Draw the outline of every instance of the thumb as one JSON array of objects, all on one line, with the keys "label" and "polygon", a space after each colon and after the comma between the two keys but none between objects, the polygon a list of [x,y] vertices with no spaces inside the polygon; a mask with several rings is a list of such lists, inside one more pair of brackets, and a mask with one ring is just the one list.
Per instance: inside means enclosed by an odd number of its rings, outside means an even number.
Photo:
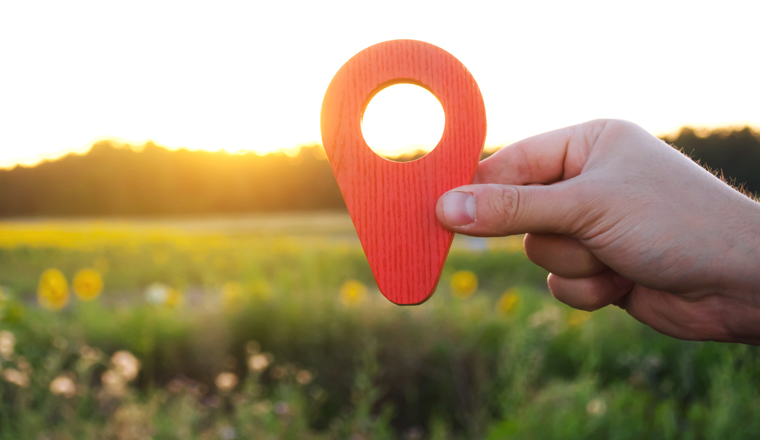
[{"label": "thumb", "polygon": [[581,215],[584,211],[572,186],[567,181],[549,185],[537,185],[525,186],[490,184],[468,185],[451,190],[439,198],[436,208],[437,218],[444,227],[458,233],[476,236],[502,236],[526,233],[555,233],[567,235],[575,235]]}]

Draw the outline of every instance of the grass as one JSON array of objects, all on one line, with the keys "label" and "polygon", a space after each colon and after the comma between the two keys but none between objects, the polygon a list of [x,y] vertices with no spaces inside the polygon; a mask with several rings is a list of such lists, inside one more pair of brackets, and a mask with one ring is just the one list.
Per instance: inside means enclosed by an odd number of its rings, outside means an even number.
[{"label": "grass", "polygon": [[[760,431],[757,391],[760,380],[760,351],[751,346],[677,341],[655,333],[614,307],[591,314],[572,310],[554,301],[545,289],[545,272],[526,261],[518,239],[456,239],[435,296],[420,307],[396,307],[379,294],[349,220],[343,215],[324,213],[306,216],[231,218],[197,220],[12,222],[0,224],[0,285],[3,289],[0,329],[16,339],[11,353],[4,353],[0,335],[0,439],[382,439],[538,438],[661,439],[751,438]],[[37,283],[44,270],[57,267],[70,280],[78,270],[92,267],[101,273],[106,288],[95,301],[83,302],[73,297],[61,311],[50,311],[37,305]],[[474,294],[452,290],[451,279],[459,270],[475,273],[479,284]],[[139,362],[139,373],[133,379],[124,376],[117,352],[130,352]],[[177,291],[177,301],[145,300],[148,287]],[[367,287],[347,298],[344,285],[351,279]],[[73,395],[50,386],[55,379],[75,385]]]}]

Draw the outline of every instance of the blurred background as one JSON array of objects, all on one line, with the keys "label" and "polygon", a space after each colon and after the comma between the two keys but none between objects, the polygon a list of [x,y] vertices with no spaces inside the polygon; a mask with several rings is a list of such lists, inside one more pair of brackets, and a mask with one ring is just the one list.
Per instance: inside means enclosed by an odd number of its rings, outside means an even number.
[{"label": "blurred background", "polygon": [[[413,38],[436,44],[460,59],[475,76],[485,99],[489,123],[485,157],[518,139],[595,118],[624,118],[637,123],[755,198],[760,190],[760,92],[758,85],[758,6],[753,2],[640,2],[625,4],[602,2],[289,2],[3,2],[0,10],[0,439],[533,439],[537,438],[662,439],[751,438],[759,432],[760,352],[755,347],[677,341],[655,333],[615,307],[590,314],[554,302],[545,285],[547,273],[526,260],[521,237],[456,238],[435,296],[420,307],[397,307],[386,301],[377,289],[320,143],[319,112],[326,86],[343,63],[363,48],[388,39]],[[362,129],[375,152],[396,161],[414,159],[436,146],[446,119],[435,96],[414,85],[395,85],[378,94],[369,105]]]}]

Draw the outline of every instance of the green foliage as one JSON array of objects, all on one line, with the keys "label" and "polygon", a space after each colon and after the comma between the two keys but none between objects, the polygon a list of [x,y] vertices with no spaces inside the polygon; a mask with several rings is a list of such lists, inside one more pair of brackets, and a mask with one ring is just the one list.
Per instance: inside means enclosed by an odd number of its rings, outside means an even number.
[{"label": "green foliage", "polygon": [[[70,155],[55,161],[42,163],[32,168],[18,167],[11,170],[0,170],[0,217],[57,216],[125,216],[170,215],[346,209],[321,145],[307,146],[294,158],[283,153],[264,155],[179,150],[170,151],[149,142],[139,151],[112,141],[98,141],[86,155]],[[685,127],[675,136],[664,139],[711,169],[722,173],[731,182],[755,193],[760,192],[760,135],[749,128],[698,133]]]},{"label": "green foliage", "polygon": [[[146,239],[138,223],[131,234],[112,232],[111,241],[82,243],[75,249],[62,246],[22,246],[0,248],[0,283],[3,287],[3,304],[24,309],[13,319],[2,318],[0,329],[15,335],[14,354],[0,357],[0,369],[27,372],[28,388],[0,379],[0,439],[221,439],[244,438],[322,439],[640,439],[673,439],[752,438],[760,429],[757,417],[760,353],[756,347],[679,341],[662,336],[613,307],[586,316],[557,303],[545,289],[545,272],[536,268],[509,242],[456,240],[436,294],[421,307],[399,307],[389,304],[377,291],[359,245],[334,227],[330,239],[222,230],[210,237],[193,227],[182,234],[168,231],[162,240]],[[35,305],[35,279],[48,267],[57,267],[67,276],[95,262],[101,263],[106,290],[95,302],[73,301],[58,313]],[[108,394],[103,374],[114,369],[109,357],[122,349],[134,354],[141,363],[140,373],[120,396]],[[175,306],[145,303],[144,288],[157,281],[182,289],[185,301]],[[448,286],[452,275],[457,270],[470,270],[479,278],[479,290],[467,299],[453,297]],[[351,278],[368,285],[369,297],[357,305],[340,302],[340,286]],[[77,393],[69,397],[51,393],[51,381],[64,373],[76,383]],[[515,308],[503,310],[496,305],[506,289],[520,298]],[[225,297],[225,283],[239,283],[244,294],[230,303]],[[227,389],[219,385],[220,373],[231,373],[240,381]],[[252,356],[269,356],[263,368],[250,368]],[[90,361],[92,350],[103,355]],[[67,225],[73,231],[85,225]]]}]

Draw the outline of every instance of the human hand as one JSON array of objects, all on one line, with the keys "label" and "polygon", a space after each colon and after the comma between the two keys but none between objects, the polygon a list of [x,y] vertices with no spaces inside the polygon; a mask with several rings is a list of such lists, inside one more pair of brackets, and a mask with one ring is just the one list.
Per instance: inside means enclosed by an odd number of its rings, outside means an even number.
[{"label": "human hand", "polygon": [[640,321],[665,334],[681,339],[726,341],[760,344],[760,205],[734,189],[674,149],[633,123],[615,120],[597,120],[531,137],[509,146],[480,163],[473,184],[457,188],[441,196],[436,207],[439,222],[454,232],[476,236],[501,236],[525,233],[525,251],[530,260],[549,271],[548,285],[554,297],[573,307],[590,311],[615,303]]}]

